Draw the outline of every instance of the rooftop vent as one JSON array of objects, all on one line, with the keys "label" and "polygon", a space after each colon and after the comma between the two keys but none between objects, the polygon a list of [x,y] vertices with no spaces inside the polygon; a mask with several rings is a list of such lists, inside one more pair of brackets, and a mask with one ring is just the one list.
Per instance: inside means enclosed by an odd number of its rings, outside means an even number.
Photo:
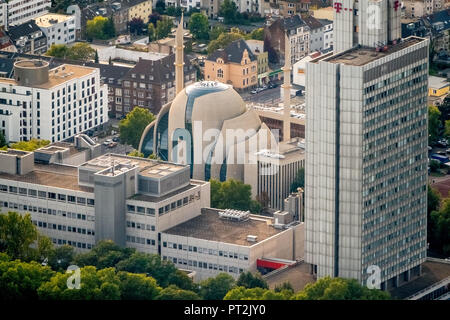
[{"label": "rooftop vent", "polygon": [[219,217],[225,219],[235,221],[245,221],[249,219],[250,212],[248,211],[242,211],[231,209],[225,209],[224,211],[220,211],[219,213]]},{"label": "rooftop vent", "polygon": [[257,242],[257,236],[253,235],[247,235],[247,241],[250,242]]}]

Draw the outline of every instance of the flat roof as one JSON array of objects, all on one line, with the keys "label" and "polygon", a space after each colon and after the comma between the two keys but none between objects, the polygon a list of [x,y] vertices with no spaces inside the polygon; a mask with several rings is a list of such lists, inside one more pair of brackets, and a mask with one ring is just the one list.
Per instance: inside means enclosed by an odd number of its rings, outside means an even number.
[{"label": "flat roof", "polygon": [[3,179],[21,182],[48,186],[72,190],[77,191],[90,192],[90,193],[94,192],[93,188],[78,185],[78,172],[77,167],[73,167],[64,165],[52,164],[40,164],[34,163],[34,170],[28,173],[23,175],[11,174],[0,172],[0,178]]},{"label": "flat roof", "polygon": [[154,178],[162,178],[171,174],[179,171],[183,169],[187,168],[187,166],[173,163],[166,162],[162,162],[158,160],[147,159],[143,158],[126,156],[114,154],[107,154],[93,159],[87,162],[80,166],[82,168],[86,168],[94,170],[99,170],[105,169],[112,166],[113,161],[115,165],[127,165],[138,166],[140,175],[147,177]]},{"label": "flat roof", "polygon": [[34,19],[36,24],[40,27],[50,27],[58,23],[64,22],[72,18],[74,16],[69,15],[57,14],[49,13]]},{"label": "flat roof", "polygon": [[[261,216],[256,219],[253,215],[248,221],[233,221],[224,219],[219,217],[219,209],[204,209],[200,215],[192,219],[165,231],[163,233],[173,235],[189,237],[238,245],[251,246],[277,234],[284,230],[272,228],[273,219]],[[257,242],[250,242],[246,240],[248,235],[257,236]]]},{"label": "flat roof", "polygon": [[163,196],[153,196],[141,194],[136,194],[130,197],[129,200],[143,201],[146,202],[161,202],[172,197],[185,191],[187,191],[201,185],[202,185],[208,182],[206,182],[191,180],[189,185],[171,192]]},{"label": "flat roof", "polygon": [[[45,89],[50,89],[66,82],[86,76],[95,72],[96,68],[75,65],[65,64],[60,66],[49,71],[49,80],[45,83],[38,85],[30,85],[30,87],[40,88]],[[4,78],[0,78],[0,83],[19,85],[14,79]]]},{"label": "flat roof", "polygon": [[5,150],[0,150],[0,154],[13,155],[18,157],[22,157],[30,154],[31,152],[19,150],[13,149],[9,149]]},{"label": "flat roof", "polygon": [[449,83],[446,78],[443,77],[429,76],[429,86],[430,88],[439,89],[449,86]]},{"label": "flat roof", "polygon": [[426,39],[415,37],[409,37],[396,44],[387,45],[387,51],[376,51],[375,48],[367,47],[363,47],[363,46],[350,49],[341,53],[329,56],[325,56],[322,60],[321,57],[310,62],[315,63],[321,60],[326,61],[332,63],[349,65],[358,66],[362,66],[386,56],[426,40]]}]

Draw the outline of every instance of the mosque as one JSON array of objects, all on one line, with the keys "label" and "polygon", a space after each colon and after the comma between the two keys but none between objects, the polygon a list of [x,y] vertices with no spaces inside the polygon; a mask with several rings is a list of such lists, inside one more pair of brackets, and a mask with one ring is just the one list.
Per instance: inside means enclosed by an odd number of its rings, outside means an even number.
[{"label": "mosque", "polygon": [[[254,109],[248,108],[242,98],[230,85],[214,81],[197,82],[184,88],[183,61],[183,35],[182,22],[179,22],[176,33],[176,49],[175,68],[176,96],[174,100],[162,107],[155,120],[146,127],[141,138],[139,149],[146,158],[153,153],[163,160],[190,165],[192,179],[208,181],[213,178],[224,181],[232,178],[251,185],[254,198],[263,192],[268,194],[273,208],[283,209],[283,200],[289,196],[291,184],[299,168],[304,166],[304,150],[298,146],[298,141],[290,141],[289,130],[285,129],[284,141],[278,142],[277,133],[272,131],[262,122]],[[284,70],[285,78],[283,86],[284,93],[284,128],[290,128],[290,58],[286,57]],[[286,53],[290,56],[289,41],[287,41]]]}]

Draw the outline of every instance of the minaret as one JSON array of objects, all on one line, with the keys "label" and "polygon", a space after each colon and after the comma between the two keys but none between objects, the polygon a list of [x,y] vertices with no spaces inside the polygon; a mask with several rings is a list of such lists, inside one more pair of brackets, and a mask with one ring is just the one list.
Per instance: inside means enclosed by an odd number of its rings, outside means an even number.
[{"label": "minaret", "polygon": [[284,82],[282,85],[283,91],[284,89],[283,96],[283,103],[284,107],[283,120],[283,141],[290,141],[290,109],[291,101],[290,97],[291,83],[291,55],[290,40],[285,33],[285,64],[282,69],[284,73]]},{"label": "minaret", "polygon": [[183,13],[181,19],[177,27],[176,33],[175,44],[175,69],[176,91],[177,95],[184,87],[184,56],[183,47],[184,49],[183,42]]}]

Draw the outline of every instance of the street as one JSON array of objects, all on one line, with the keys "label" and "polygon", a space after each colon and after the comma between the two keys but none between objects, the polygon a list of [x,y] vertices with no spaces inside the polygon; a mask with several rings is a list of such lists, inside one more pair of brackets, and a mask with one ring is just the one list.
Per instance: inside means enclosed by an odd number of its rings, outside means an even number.
[{"label": "street", "polygon": [[250,92],[242,93],[241,95],[245,102],[251,102],[263,104],[276,104],[281,101],[280,100],[280,88],[278,85],[278,87],[270,89],[265,90],[255,94],[251,94]]}]

